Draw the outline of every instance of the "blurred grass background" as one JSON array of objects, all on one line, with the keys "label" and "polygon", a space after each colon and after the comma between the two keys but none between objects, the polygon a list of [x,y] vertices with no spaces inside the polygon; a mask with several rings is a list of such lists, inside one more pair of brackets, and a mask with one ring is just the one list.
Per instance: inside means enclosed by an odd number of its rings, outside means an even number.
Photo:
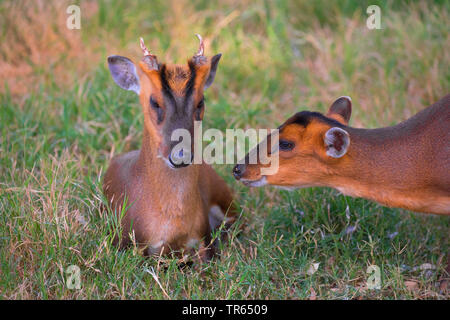
[{"label": "blurred grass background", "polygon": [[[231,166],[215,166],[236,193],[236,200],[242,211],[241,223],[245,225],[223,248],[220,258],[204,265],[180,270],[173,259],[144,259],[132,249],[119,252],[110,243],[108,233],[111,221],[99,208],[102,201],[101,178],[112,155],[140,147],[142,118],[138,101],[133,93],[123,91],[113,83],[106,66],[106,56],[113,54],[125,55],[137,62],[141,55],[137,39],[143,35],[147,45],[161,61],[182,63],[195,52],[198,44],[194,34],[199,33],[206,39],[206,54],[223,53],[214,85],[208,90],[204,128],[254,128],[276,127],[295,112],[306,109],[324,112],[336,96],[349,95],[353,100],[352,125],[370,127],[391,125],[410,116],[449,93],[450,69],[449,1],[267,1],[225,0],[220,2],[203,0],[187,1],[75,1],[81,8],[81,30],[68,30],[66,25],[68,1],[20,1],[0,2],[0,132],[0,297],[8,299],[137,299],[198,298],[213,299],[271,298],[275,299],[356,298],[416,298],[449,299],[444,282],[450,226],[448,218],[385,208],[369,201],[342,196],[333,190],[317,188],[286,192],[271,188],[249,189],[235,182],[230,174]],[[81,290],[68,290],[64,284],[66,267],[73,264],[81,268],[82,286]],[[368,291],[366,267],[377,264],[382,270],[382,289]],[[373,3],[381,7],[381,30],[368,30],[366,8]],[[316,273],[307,272],[314,263],[320,263]],[[155,281],[149,271],[153,270],[165,291]]]}]

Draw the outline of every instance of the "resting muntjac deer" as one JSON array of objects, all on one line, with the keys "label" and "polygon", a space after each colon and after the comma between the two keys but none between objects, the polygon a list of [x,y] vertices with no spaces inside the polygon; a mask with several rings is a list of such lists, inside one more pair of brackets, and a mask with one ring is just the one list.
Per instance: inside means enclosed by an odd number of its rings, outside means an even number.
[{"label": "resting muntjac deer", "polygon": [[177,129],[185,129],[192,133],[195,121],[202,121],[204,113],[204,91],[213,83],[221,53],[209,58],[204,56],[204,42],[199,35],[200,47],[197,53],[187,61],[187,65],[160,64],[155,56],[149,52],[141,37],[141,46],[144,56],[137,67],[129,58],[116,55],[108,57],[109,70],[115,82],[123,89],[134,91],[139,97],[144,117],[142,148],[113,158],[104,178],[103,190],[111,206],[112,211],[118,216],[124,206],[126,211],[121,223],[123,230],[122,237],[115,240],[122,247],[130,243],[130,234],[134,233],[135,240],[143,249],[144,254],[166,254],[173,252],[197,251],[203,260],[209,260],[214,253],[214,248],[211,244],[211,232],[224,221],[228,226],[236,220],[236,212],[232,205],[232,195],[224,180],[208,164],[194,164],[179,160],[183,158],[183,151],[174,153],[172,151],[177,142],[171,140],[171,133]]},{"label": "resting muntjac deer", "polygon": [[334,188],[347,195],[370,199],[386,206],[403,208],[419,212],[450,215],[450,210],[450,93],[434,104],[407,120],[391,127],[372,129],[361,129],[348,126],[351,113],[351,99],[343,96],[334,102],[326,115],[315,112],[303,111],[296,114],[279,127],[278,149],[270,156],[279,155],[279,169],[274,175],[261,175],[260,170],[264,166],[258,158],[255,164],[249,164],[247,154],[245,163],[236,165],[233,171],[234,177],[249,186],[275,185],[289,188],[318,186]]}]

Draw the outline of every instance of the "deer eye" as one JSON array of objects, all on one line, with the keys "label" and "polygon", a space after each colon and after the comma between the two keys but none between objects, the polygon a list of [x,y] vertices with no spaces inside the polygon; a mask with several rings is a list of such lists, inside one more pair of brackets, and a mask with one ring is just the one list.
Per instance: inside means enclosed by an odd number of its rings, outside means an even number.
[{"label": "deer eye", "polygon": [[204,105],[205,100],[203,96],[202,98],[197,105],[197,109],[201,109],[205,106]]},{"label": "deer eye", "polygon": [[157,121],[159,125],[163,120],[163,116],[164,116],[163,110],[157,102],[153,97],[150,97],[150,105],[155,112],[156,112],[157,116]]},{"label": "deer eye", "polygon": [[153,97],[151,97],[150,100],[150,104],[153,109],[160,109],[160,107],[158,103],[157,103]]},{"label": "deer eye", "polygon": [[283,151],[288,151],[292,150],[295,146],[296,145],[292,142],[285,140],[280,140],[279,143],[279,149]]}]

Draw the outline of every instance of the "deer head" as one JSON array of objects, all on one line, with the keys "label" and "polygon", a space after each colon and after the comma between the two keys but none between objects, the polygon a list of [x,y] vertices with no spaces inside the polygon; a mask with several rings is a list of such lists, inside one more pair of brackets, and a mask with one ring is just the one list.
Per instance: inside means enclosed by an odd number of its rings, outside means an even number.
[{"label": "deer head", "polygon": [[[249,154],[245,160],[245,164],[239,164],[234,167],[233,173],[235,178],[250,186],[260,186],[268,184],[287,187],[298,186],[318,186],[331,171],[340,165],[349,163],[347,152],[351,143],[347,125],[351,115],[351,98],[344,96],[337,99],[331,106],[326,116],[320,113],[307,111],[298,112],[279,127],[278,144],[271,156],[279,156],[279,169],[274,175],[261,176],[261,168],[269,166],[261,163],[258,158],[257,163],[248,163]],[[268,144],[271,144],[271,136],[268,136]],[[271,146],[267,150],[272,150]]]},{"label": "deer head", "polygon": [[198,52],[188,60],[186,65],[180,65],[159,63],[156,56],[147,49],[141,37],[140,43],[144,56],[137,66],[128,58],[116,55],[108,57],[108,63],[111,75],[116,83],[123,89],[133,91],[139,95],[144,114],[144,123],[151,148],[157,152],[156,156],[162,158],[170,168],[178,168],[188,166],[193,158],[194,139],[191,139],[191,150],[182,149],[172,153],[179,141],[171,141],[172,133],[177,129],[186,129],[193,138],[194,126],[194,121],[202,121],[204,113],[204,91],[213,83],[221,53],[209,58],[204,56],[204,44],[201,36],[197,35],[200,41]]}]

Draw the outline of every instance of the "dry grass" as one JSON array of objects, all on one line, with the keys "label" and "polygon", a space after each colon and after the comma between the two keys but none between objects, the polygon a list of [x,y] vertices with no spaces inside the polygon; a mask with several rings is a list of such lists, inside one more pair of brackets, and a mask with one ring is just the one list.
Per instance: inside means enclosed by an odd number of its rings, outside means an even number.
[{"label": "dry grass", "polygon": [[[75,79],[85,76],[87,71],[94,65],[98,63],[99,54],[94,52],[96,46],[94,41],[87,47],[81,39],[81,33],[77,30],[71,30],[65,27],[68,15],[65,11],[71,1],[45,1],[41,0],[33,1],[21,0],[17,1],[5,1],[0,4],[0,10],[6,13],[1,16],[0,28],[4,31],[0,41],[0,70],[10,91],[14,95],[25,95],[31,91],[38,90],[44,83],[55,82],[62,86],[72,84]],[[97,12],[97,5],[93,2],[83,2],[81,6],[83,13],[83,18],[88,19]],[[3,85],[0,89],[3,93],[5,89]]]}]

